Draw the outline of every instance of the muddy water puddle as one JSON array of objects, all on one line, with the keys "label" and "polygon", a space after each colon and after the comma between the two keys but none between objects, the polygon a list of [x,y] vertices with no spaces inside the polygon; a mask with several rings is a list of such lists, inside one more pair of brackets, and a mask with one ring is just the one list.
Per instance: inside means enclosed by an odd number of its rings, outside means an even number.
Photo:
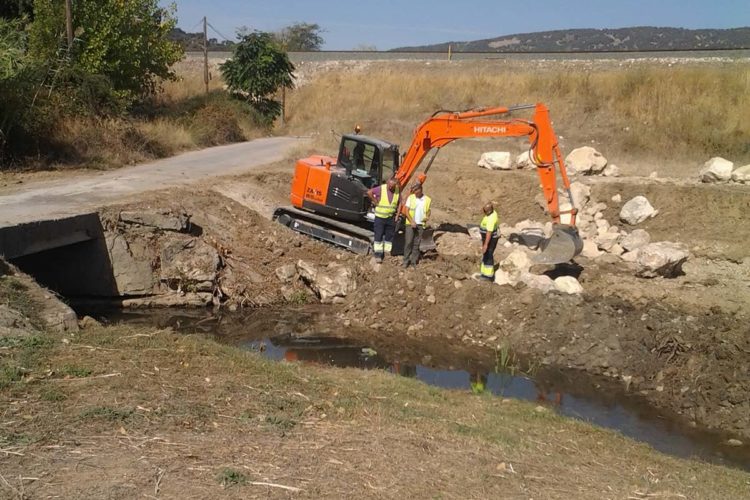
[{"label": "muddy water puddle", "polygon": [[531,375],[517,373],[512,368],[512,354],[472,348],[433,339],[395,338],[387,334],[343,326],[333,313],[323,308],[298,308],[215,314],[204,310],[96,310],[86,312],[107,322],[169,327],[180,333],[199,333],[214,336],[218,341],[251,350],[273,360],[365,369],[378,369],[419,380],[429,385],[447,389],[489,393],[501,397],[533,401],[551,408],[560,414],[614,430],[665,453],[686,458],[693,458],[750,470],[750,446],[731,447],[724,444],[729,436],[693,428],[657,410],[622,390],[620,386],[576,372],[540,367],[531,370]]}]

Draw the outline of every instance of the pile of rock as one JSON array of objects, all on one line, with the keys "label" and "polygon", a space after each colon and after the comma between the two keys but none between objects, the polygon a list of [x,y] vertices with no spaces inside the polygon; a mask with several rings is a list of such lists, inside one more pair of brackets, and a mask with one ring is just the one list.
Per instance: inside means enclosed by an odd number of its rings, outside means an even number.
[{"label": "pile of rock", "polygon": [[725,183],[732,182],[746,184],[750,184],[750,164],[734,169],[734,163],[718,156],[706,161],[699,174],[700,180],[705,183]]},{"label": "pile of rock", "polygon": [[[580,182],[574,182],[571,186],[571,192],[580,194],[572,196],[579,211],[577,226],[584,243],[582,255],[590,259],[596,259],[608,254],[636,265],[636,275],[644,277],[674,277],[680,275],[682,266],[689,257],[689,253],[684,246],[678,243],[666,242],[652,243],[649,233],[642,229],[635,229],[630,232],[623,227],[609,222],[604,216],[604,211],[609,207],[604,203],[591,199],[589,190],[575,186]],[[650,218],[657,216],[658,212],[645,196],[636,196],[622,205],[619,214],[620,222],[630,225],[637,225]],[[615,196],[616,204],[622,201],[621,196]]]}]

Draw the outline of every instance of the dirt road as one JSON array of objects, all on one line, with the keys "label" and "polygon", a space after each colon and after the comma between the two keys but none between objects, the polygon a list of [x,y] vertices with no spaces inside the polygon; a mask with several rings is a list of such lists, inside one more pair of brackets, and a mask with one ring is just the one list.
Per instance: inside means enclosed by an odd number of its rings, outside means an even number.
[{"label": "dirt road", "polygon": [[288,137],[273,137],[186,153],[174,157],[99,174],[84,175],[46,182],[32,183],[10,194],[0,195],[0,227],[43,219],[48,219],[78,214],[125,198],[130,195],[160,189],[184,185],[215,176],[244,173],[259,166],[281,160],[294,147],[301,143],[300,139]]}]

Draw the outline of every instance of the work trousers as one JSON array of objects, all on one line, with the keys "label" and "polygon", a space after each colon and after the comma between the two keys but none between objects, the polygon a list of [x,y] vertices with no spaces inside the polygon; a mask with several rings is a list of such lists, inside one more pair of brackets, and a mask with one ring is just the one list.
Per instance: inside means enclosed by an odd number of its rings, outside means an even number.
[{"label": "work trousers", "polygon": [[403,260],[412,264],[413,266],[417,264],[420,254],[420,244],[424,230],[424,227],[420,226],[413,227],[407,223],[405,230],[405,243]]},{"label": "work trousers", "polygon": [[395,222],[392,217],[382,218],[376,216],[374,222],[374,235],[373,250],[375,257],[380,259],[384,258],[385,253],[390,253],[392,249],[392,244],[395,232]]},{"label": "work trousers", "polygon": [[[493,236],[490,240],[487,251],[483,253],[480,268],[480,273],[484,278],[494,279],[495,270],[494,265],[494,252],[496,248],[498,240],[498,236]],[[484,242],[486,238],[486,232],[481,232],[482,242]]]}]

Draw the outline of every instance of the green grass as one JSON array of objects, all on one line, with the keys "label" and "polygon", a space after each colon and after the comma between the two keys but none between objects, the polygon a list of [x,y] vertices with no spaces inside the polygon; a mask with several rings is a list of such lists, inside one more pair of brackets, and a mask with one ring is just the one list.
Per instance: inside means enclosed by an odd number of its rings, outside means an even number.
[{"label": "green grass", "polygon": [[77,378],[82,378],[89,377],[92,373],[91,369],[74,365],[67,364],[62,368],[61,373],[66,376]]},{"label": "green grass", "polygon": [[225,468],[218,474],[217,481],[225,488],[240,485],[246,484],[248,479],[246,475],[243,473],[234,469],[229,468]]},{"label": "green grass", "polygon": [[106,406],[100,406],[98,407],[88,408],[80,413],[80,417],[83,419],[99,419],[114,422],[130,420],[134,415],[135,411],[133,408],[117,408]]}]

